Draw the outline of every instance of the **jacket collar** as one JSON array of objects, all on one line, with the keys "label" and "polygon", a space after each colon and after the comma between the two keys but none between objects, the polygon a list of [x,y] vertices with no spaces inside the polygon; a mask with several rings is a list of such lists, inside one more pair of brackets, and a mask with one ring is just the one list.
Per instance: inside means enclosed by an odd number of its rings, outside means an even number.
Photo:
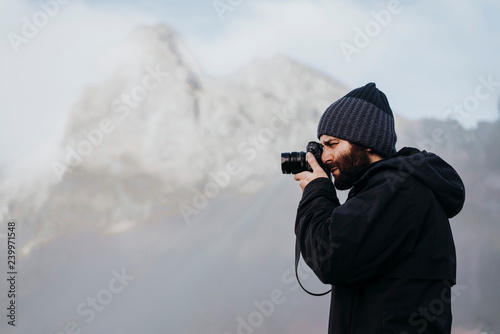
[{"label": "jacket collar", "polygon": [[381,168],[388,163],[393,159],[400,157],[409,156],[413,154],[421,152],[421,151],[415,148],[411,147],[404,147],[395,154],[391,156],[363,166],[356,171],[355,176],[356,180],[353,185],[353,186],[349,192],[349,197],[355,194],[361,185],[362,186],[367,180],[367,179]]}]

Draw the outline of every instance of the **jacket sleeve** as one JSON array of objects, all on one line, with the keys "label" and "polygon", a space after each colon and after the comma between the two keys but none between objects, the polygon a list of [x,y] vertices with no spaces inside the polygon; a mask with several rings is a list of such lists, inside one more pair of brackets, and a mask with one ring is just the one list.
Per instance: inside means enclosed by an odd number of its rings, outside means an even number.
[{"label": "jacket sleeve", "polygon": [[304,260],[324,284],[346,283],[351,284],[370,279],[388,272],[403,259],[411,253],[416,241],[418,216],[424,214],[415,209],[415,199],[419,195],[405,182],[400,184],[397,189],[389,187],[387,180],[381,175],[372,178],[363,190],[340,205],[332,182],[325,178],[315,179],[306,186],[298,209],[295,227],[295,231]]}]

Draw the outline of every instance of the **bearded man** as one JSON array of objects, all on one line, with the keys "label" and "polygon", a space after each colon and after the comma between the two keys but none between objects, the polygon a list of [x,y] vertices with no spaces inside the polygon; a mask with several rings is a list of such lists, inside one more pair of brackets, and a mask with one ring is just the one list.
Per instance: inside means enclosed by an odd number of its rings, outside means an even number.
[{"label": "bearded man", "polygon": [[[323,114],[318,125],[317,135],[324,149],[320,160],[329,167],[334,179],[334,184],[310,152],[306,157],[314,172],[296,173],[295,178],[304,191],[298,208],[295,226],[298,248],[305,261],[323,283],[332,285],[329,327],[329,334],[430,333],[450,333],[452,320],[451,305],[451,287],[456,283],[456,253],[449,219],[461,211],[466,196],[463,183],[455,170],[437,155],[406,146],[396,153],[396,137],[393,114],[386,97],[372,82],[363,87],[357,88],[332,104]],[[347,200],[341,205],[334,189],[344,190],[350,189]]]}]

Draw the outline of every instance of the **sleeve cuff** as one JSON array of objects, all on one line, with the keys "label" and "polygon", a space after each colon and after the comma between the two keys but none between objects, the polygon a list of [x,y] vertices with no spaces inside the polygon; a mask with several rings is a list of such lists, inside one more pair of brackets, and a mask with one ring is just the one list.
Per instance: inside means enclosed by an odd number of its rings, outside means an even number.
[{"label": "sleeve cuff", "polygon": [[329,178],[320,177],[320,178],[315,179],[308,183],[304,189],[302,197],[302,202],[306,199],[311,199],[315,197],[324,196],[332,196],[332,195],[336,197],[336,192],[334,186],[332,182]]}]

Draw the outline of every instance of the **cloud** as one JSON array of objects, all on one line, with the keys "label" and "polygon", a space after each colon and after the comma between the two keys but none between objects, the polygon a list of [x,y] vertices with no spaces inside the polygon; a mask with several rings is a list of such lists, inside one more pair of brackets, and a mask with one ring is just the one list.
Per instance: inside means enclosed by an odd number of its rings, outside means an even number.
[{"label": "cloud", "polygon": [[[60,4],[57,14],[26,44],[20,45],[18,54],[14,52],[7,37],[10,32],[21,34],[24,16],[30,21],[42,8],[36,1],[1,2],[0,40],[0,87],[2,112],[0,118],[0,166],[18,160],[37,148],[40,143],[57,142],[62,133],[66,117],[86,84],[100,82],[110,74],[113,58],[103,51],[121,42],[132,29],[140,24],[172,23],[179,31],[207,75],[229,75],[256,57],[269,57],[276,54],[284,54],[328,74],[353,88],[374,80],[388,95],[394,110],[408,118],[439,117],[451,106],[473,93],[480,76],[491,76],[500,81],[500,71],[496,65],[500,44],[498,24],[491,17],[498,6],[493,1],[483,0],[475,2],[449,0],[437,3],[402,1],[403,11],[391,18],[391,23],[380,31],[367,46],[348,63],[340,48],[341,42],[353,43],[357,29],[363,30],[367,23],[374,20],[373,12],[388,9],[388,1],[365,2],[359,1],[296,0],[286,1],[255,0],[242,2],[221,21],[211,3],[198,2],[194,5],[179,2],[161,10],[161,5],[155,2],[128,3],[106,2],[99,4],[73,0],[65,0],[68,4]],[[463,122],[470,127],[480,120],[496,120],[498,92],[484,102]],[[46,3],[64,0],[45,0]]]},{"label": "cloud", "polygon": [[[39,146],[52,147],[47,142],[56,142],[62,134],[67,114],[87,84],[101,81],[108,76],[112,68],[112,63],[106,61],[102,56],[104,51],[123,40],[128,33],[139,24],[155,24],[158,20],[130,7],[119,5],[91,5],[75,0],[59,5],[57,11],[54,4],[51,10],[55,14],[51,18],[39,3],[24,0],[14,2],[2,3],[0,34],[5,37],[0,45],[1,58],[0,63],[0,84],[2,112],[0,118],[0,165],[9,165],[38,150]],[[38,16],[39,22],[43,24],[43,13],[49,18],[47,23],[38,27],[38,32],[24,43],[17,45],[18,53],[8,39],[8,33],[13,33],[24,38],[23,31],[27,19],[36,27],[33,19]]]},{"label": "cloud", "polygon": [[[359,30],[365,32],[367,24],[376,22],[375,13],[388,10],[390,1],[365,2],[296,0],[284,2],[255,1],[243,3],[230,12],[226,12],[223,27],[212,39],[189,37],[188,42],[206,72],[214,76],[230,74],[256,57],[267,57],[277,54],[284,54],[327,73],[354,88],[374,80],[387,94],[396,111],[407,118],[418,119],[425,117],[442,118],[448,108],[472,94],[478,83],[478,77],[492,75],[500,81],[500,72],[496,65],[500,40],[492,28],[491,20],[485,17],[484,7],[491,6],[490,1],[469,2],[464,0],[433,3],[401,0],[400,4],[401,12],[391,16],[389,24],[381,29],[359,53],[352,55],[351,63],[347,61],[340,47],[341,43],[353,44]],[[500,90],[486,100],[466,119],[461,119],[463,126],[474,126],[479,120],[492,120],[498,118],[497,103]]]},{"label": "cloud", "polygon": [[332,4],[326,1],[317,2],[313,1],[293,0],[295,1],[279,2],[260,1],[244,2],[231,12],[226,12],[224,22],[218,22],[221,26],[213,39],[190,37],[188,41],[198,56],[200,63],[207,73],[213,75],[226,75],[232,73],[249,62],[255,57],[268,57],[281,53],[308,60],[307,63],[314,64],[318,67],[317,62],[323,62],[327,53],[333,56],[336,52],[338,40],[348,20],[356,18],[359,14],[351,5],[339,4]]}]

